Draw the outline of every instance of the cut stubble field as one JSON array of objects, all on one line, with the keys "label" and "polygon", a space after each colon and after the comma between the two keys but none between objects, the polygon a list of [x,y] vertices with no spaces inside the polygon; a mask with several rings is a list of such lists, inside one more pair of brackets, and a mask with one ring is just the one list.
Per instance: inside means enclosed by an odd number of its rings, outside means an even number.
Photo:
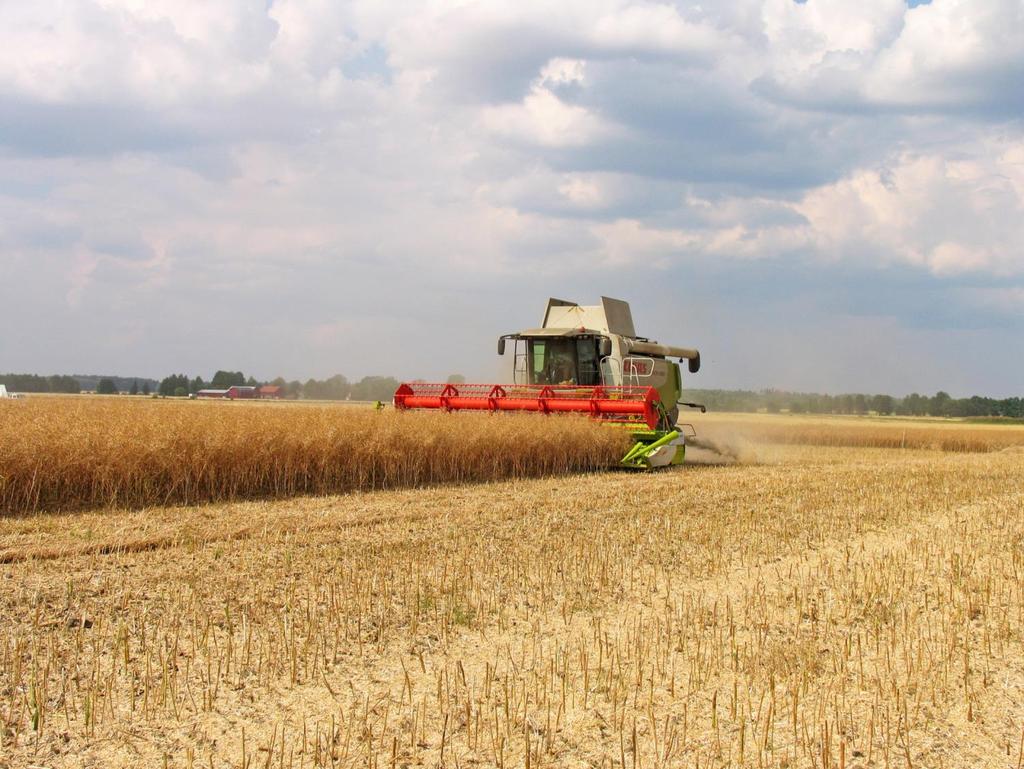
[{"label": "cut stubble field", "polygon": [[426,766],[783,767],[1016,767],[1024,744],[1024,538],[1023,430],[938,423],[724,416],[698,421],[704,463],[658,473],[601,472],[312,496],[167,507],[137,506],[11,516],[0,520],[3,586],[0,590],[0,765],[232,767]]}]

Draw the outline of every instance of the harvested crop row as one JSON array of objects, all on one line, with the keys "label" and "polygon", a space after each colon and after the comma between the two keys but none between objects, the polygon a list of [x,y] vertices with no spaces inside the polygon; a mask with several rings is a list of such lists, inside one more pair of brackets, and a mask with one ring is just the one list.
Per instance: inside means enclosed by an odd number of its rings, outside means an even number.
[{"label": "harvested crop row", "polygon": [[442,483],[478,482],[593,470],[613,464],[623,453],[628,437],[621,431],[604,428],[584,418],[493,417],[488,415],[405,414],[335,406],[279,406],[115,400],[41,399],[5,405],[0,423],[0,511],[7,513],[111,507],[136,507],[420,486]]}]

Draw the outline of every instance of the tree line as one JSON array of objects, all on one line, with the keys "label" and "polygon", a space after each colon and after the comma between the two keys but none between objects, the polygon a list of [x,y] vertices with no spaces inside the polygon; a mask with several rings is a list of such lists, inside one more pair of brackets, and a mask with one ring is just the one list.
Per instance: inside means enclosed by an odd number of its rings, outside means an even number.
[{"label": "tree line", "polygon": [[[84,390],[103,394],[156,395],[168,397],[186,397],[204,389],[227,389],[233,386],[247,386],[276,385],[281,387],[284,397],[291,399],[390,401],[400,382],[393,377],[367,376],[353,383],[340,374],[321,380],[310,378],[304,382],[280,377],[267,381],[261,381],[240,371],[218,370],[208,382],[201,376],[191,377],[185,374],[171,374],[158,382],[142,378],[63,375],[45,376],[30,374],[0,374],[0,384],[4,384],[9,391],[27,393],[78,393]],[[457,382],[464,381],[463,376],[455,374],[449,377],[449,381]]]},{"label": "tree line", "polygon": [[686,399],[703,403],[711,410],[742,412],[779,412],[821,414],[861,415],[872,413],[884,415],[982,418],[989,417],[1024,418],[1024,398],[1016,397],[1001,399],[978,396],[955,399],[942,390],[931,396],[914,393],[901,398],[885,394],[863,394],[859,393],[835,395],[792,392],[769,389],[760,391],[734,390],[686,390]]},{"label": "tree line", "polygon": [[12,374],[0,374],[0,384],[4,384],[9,391],[25,393],[78,393],[81,389],[78,379],[73,376],[63,375],[44,376],[32,374]]},{"label": "tree line", "polygon": [[253,386],[272,385],[281,387],[284,398],[293,399],[338,400],[375,400],[390,401],[400,382],[392,377],[368,376],[352,383],[343,375],[338,374],[323,380],[309,379],[304,382],[297,380],[288,381],[281,377],[266,381],[260,381],[251,376],[246,377],[243,372],[219,370],[208,383],[200,375],[192,378],[184,374],[171,375],[161,381],[157,390],[159,395],[181,397],[195,394],[204,389],[227,389],[233,386]]},{"label": "tree line", "polygon": [[[855,393],[835,395],[767,389],[759,391],[696,389],[686,391],[686,400],[701,402],[714,411],[860,415],[872,413],[884,415],[983,418],[1024,418],[1024,397],[999,399],[977,396],[954,398],[942,390],[931,396],[915,393],[902,397],[880,394]],[[287,380],[281,377],[263,382],[240,371],[218,370],[208,382],[200,376],[191,377],[185,374],[169,375],[151,389],[150,380],[113,377],[89,377],[83,379],[73,375],[0,374],[0,382],[13,392],[38,393],[74,393],[93,388],[100,394],[126,393],[144,395],[156,394],[171,397],[186,397],[204,389],[226,389],[238,385],[258,386],[267,384],[281,386],[284,397],[291,399],[389,401],[400,382],[391,376],[368,376],[352,383],[341,373],[325,379]],[[453,374],[447,378],[452,383],[465,382],[464,376]]]}]

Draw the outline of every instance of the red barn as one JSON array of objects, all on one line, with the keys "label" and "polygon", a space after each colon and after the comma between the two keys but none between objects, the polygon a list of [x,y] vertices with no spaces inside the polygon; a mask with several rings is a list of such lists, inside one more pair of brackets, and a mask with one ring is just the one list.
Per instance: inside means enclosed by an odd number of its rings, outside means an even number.
[{"label": "red barn", "polygon": [[253,386],[232,386],[227,391],[226,397],[230,399],[255,399],[257,396],[257,388]]},{"label": "red barn", "polygon": [[282,386],[273,385],[264,385],[258,388],[258,397],[261,399],[281,399],[284,395]]}]

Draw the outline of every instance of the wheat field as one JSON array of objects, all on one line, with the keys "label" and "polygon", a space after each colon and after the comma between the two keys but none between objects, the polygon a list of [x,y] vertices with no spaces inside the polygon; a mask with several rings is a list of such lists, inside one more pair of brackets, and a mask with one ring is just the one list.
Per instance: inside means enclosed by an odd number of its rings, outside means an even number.
[{"label": "wheat field", "polygon": [[[0,403],[0,514],[112,507],[137,508],[146,506],[239,500],[512,479],[603,469],[615,464],[630,445],[626,431],[601,427],[587,418],[569,416],[534,419],[535,415],[400,413],[336,404],[189,402],[128,398],[64,397]],[[749,447],[776,444],[910,448],[974,452],[998,451],[1024,444],[1024,428],[901,420],[733,415],[698,415],[699,445],[734,461]]]},{"label": "wheat field", "polygon": [[1000,451],[1024,446],[1024,424],[981,424],[955,420],[879,417],[858,417],[803,415],[733,414],[708,414],[694,419],[701,428],[701,435],[712,443],[741,447],[746,443],[753,445],[773,444],[915,449],[955,452],[979,452]]},{"label": "wheat field", "polygon": [[501,420],[485,414],[400,413],[337,405],[167,401],[129,398],[36,398],[0,404],[0,514],[105,507],[134,507],[345,492],[359,490],[498,480],[605,468],[622,456],[629,444],[624,433],[602,429],[589,419],[572,417],[530,421],[528,430],[521,427],[523,415]]},{"label": "wheat field", "polygon": [[[1020,767],[1024,758],[1024,458],[1006,432],[995,431],[986,449],[960,450],[768,443],[751,438],[764,422],[805,430],[799,418],[756,418],[714,417],[696,427],[725,453],[704,450],[708,462],[657,473],[610,472],[261,501],[21,515],[0,519],[0,766],[331,767],[900,767]],[[917,426],[941,433],[974,427],[937,423]],[[864,423],[854,421],[850,441],[862,441]]]}]

